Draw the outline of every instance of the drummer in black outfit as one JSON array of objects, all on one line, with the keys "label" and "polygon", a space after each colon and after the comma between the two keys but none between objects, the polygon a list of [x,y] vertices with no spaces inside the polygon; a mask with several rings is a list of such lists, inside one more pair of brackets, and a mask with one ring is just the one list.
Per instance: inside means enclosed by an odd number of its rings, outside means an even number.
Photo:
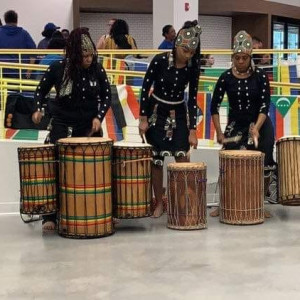
[{"label": "drummer in black outfit", "polygon": [[[101,64],[97,62],[97,52],[94,44],[87,29],[83,28],[77,28],[72,31],[67,41],[66,52],[66,56],[64,60],[55,62],[48,68],[40,82],[35,93],[36,111],[32,116],[33,122],[37,124],[41,121],[42,116],[41,109],[42,102],[53,86],[56,88],[56,98],[49,101],[50,110],[52,117],[50,136],[49,143],[55,143],[59,138],[74,137],[82,137],[96,135],[100,136],[101,124],[111,103],[111,91],[109,82],[104,69]],[[43,216],[43,231],[55,230],[56,215]]]},{"label": "drummer in black outfit", "polygon": [[[200,69],[200,39],[201,29],[197,22],[186,22],[184,27],[180,30],[175,41],[174,47],[170,53],[164,53],[155,56],[151,62],[147,71],[144,79],[140,101],[140,120],[139,129],[141,135],[146,135],[147,142],[153,146],[155,155],[152,171],[153,186],[157,204],[153,216],[158,217],[162,215],[163,211],[162,195],[163,195],[163,157],[169,155],[175,156],[176,161],[186,161],[188,160],[186,155],[191,146],[196,147],[198,142],[196,134],[197,94]],[[184,91],[189,85],[188,100],[186,104],[184,100]],[[153,84],[153,93],[149,96],[150,89]]]},{"label": "drummer in black outfit", "polygon": [[[270,87],[267,75],[263,70],[256,67],[251,59],[252,47],[252,37],[244,31],[240,31],[234,38],[234,43],[232,61],[232,68],[224,72],[220,77],[215,87],[211,107],[211,112],[214,125],[216,129],[217,137],[217,141],[223,145],[223,149],[230,150],[236,149],[259,150],[265,154],[265,169],[275,165],[273,158],[274,136],[274,130],[270,119],[268,115],[270,102]],[[219,114],[219,109],[225,93],[228,95],[229,108],[228,121],[224,133],[221,130]],[[218,209],[210,214],[212,216],[218,215]]]}]

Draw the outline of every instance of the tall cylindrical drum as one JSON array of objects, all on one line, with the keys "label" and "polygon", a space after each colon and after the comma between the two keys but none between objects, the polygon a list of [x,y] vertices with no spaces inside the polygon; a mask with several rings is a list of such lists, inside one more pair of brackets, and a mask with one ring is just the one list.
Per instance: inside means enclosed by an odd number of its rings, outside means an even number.
[{"label": "tall cylindrical drum", "polygon": [[276,151],[278,167],[278,196],[279,202],[283,205],[300,205],[300,136],[287,136],[279,139],[276,143]]},{"label": "tall cylindrical drum", "polygon": [[55,154],[55,149],[54,145],[35,145],[31,146],[18,147],[19,172],[20,174],[20,214],[39,215],[46,215],[55,213],[57,209],[57,178]]},{"label": "tall cylindrical drum", "polygon": [[151,215],[152,188],[151,181],[152,150],[152,146],[147,144],[119,142],[113,144],[113,196],[114,216],[117,218],[132,218],[147,217]]},{"label": "tall cylindrical drum", "polygon": [[111,178],[111,166],[112,140],[103,138],[67,138],[58,140],[59,162],[59,182],[60,204],[58,219],[58,231],[60,235],[73,238],[94,238],[106,236],[114,233],[112,215]]},{"label": "tall cylindrical drum", "polygon": [[206,183],[207,179],[206,174],[206,165],[203,163],[171,163],[167,165],[168,183],[168,209],[167,207],[168,220],[167,227],[172,229],[185,230],[203,229],[206,228],[207,221],[206,212]]},{"label": "tall cylindrical drum", "polygon": [[220,220],[222,223],[239,225],[258,224],[264,222],[264,154],[258,151],[242,150],[222,150],[219,155],[220,171]]}]

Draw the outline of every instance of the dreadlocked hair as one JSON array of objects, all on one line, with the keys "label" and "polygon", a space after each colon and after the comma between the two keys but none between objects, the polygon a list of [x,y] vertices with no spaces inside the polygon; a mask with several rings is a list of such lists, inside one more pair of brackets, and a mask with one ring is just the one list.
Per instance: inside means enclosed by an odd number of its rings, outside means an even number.
[{"label": "dreadlocked hair", "polygon": [[119,49],[130,49],[132,48],[130,44],[128,42],[126,35],[130,34],[129,33],[129,29],[128,25],[125,21],[121,19],[117,19],[112,26],[110,32],[111,37],[112,37]]},{"label": "dreadlocked hair", "polygon": [[92,76],[96,77],[97,71],[97,53],[95,45],[92,40],[89,33],[88,28],[76,28],[71,32],[66,45],[65,52],[67,68],[66,69],[66,76],[64,79],[65,84],[69,80],[75,81],[79,78],[82,68],[83,57],[82,50],[82,38],[81,40],[82,35],[86,35],[91,40],[94,50],[93,60],[91,66],[89,67],[89,71]]},{"label": "dreadlocked hair", "polygon": [[[189,73],[193,75],[191,76],[199,76],[200,71],[200,67],[201,63],[200,64],[201,47],[201,43],[199,39],[199,43],[196,49],[195,53],[191,59],[191,66],[188,66],[192,72]],[[199,24],[197,20],[193,20],[195,21],[186,21],[183,26],[178,32],[176,37],[175,40],[176,41],[179,34],[180,30],[189,28],[194,27]],[[176,67],[176,52],[175,41],[172,50],[172,52],[174,60],[174,64]]]}]

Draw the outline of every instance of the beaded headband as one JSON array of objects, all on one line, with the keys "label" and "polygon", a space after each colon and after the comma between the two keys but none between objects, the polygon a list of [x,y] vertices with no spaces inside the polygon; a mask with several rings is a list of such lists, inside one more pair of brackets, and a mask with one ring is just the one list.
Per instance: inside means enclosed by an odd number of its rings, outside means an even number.
[{"label": "beaded headband", "polygon": [[234,54],[239,53],[245,53],[251,56],[252,50],[253,49],[252,40],[251,36],[245,31],[239,31],[235,37],[234,36],[234,41],[233,50]]},{"label": "beaded headband", "polygon": [[175,42],[175,46],[177,47],[178,46],[189,48],[191,50],[196,50],[200,41],[200,35],[202,31],[200,26],[198,25],[196,25],[196,26],[184,29],[181,29],[179,33]]},{"label": "beaded headband", "polygon": [[94,51],[94,47],[92,42],[90,38],[86,34],[82,34],[81,37],[81,45],[82,51],[87,51],[85,52]]}]

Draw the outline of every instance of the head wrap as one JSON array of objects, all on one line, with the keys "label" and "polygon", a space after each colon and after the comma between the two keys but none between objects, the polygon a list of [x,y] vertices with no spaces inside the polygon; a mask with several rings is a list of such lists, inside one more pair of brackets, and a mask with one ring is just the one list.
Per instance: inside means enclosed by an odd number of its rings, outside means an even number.
[{"label": "head wrap", "polygon": [[196,25],[196,26],[188,28],[185,28],[180,30],[175,42],[175,46],[187,47],[188,48],[191,50],[196,50],[200,41],[200,35],[202,31],[200,26],[198,25]]},{"label": "head wrap", "polygon": [[88,36],[89,35],[83,34],[81,36],[81,45],[82,51],[86,51],[87,52],[91,51],[94,52],[94,48],[93,44],[91,40]]},{"label": "head wrap", "polygon": [[245,53],[249,55],[251,55],[253,47],[252,43],[252,39],[250,35],[245,31],[239,31],[235,37],[234,36],[234,41],[233,50],[234,54],[239,53]]}]

